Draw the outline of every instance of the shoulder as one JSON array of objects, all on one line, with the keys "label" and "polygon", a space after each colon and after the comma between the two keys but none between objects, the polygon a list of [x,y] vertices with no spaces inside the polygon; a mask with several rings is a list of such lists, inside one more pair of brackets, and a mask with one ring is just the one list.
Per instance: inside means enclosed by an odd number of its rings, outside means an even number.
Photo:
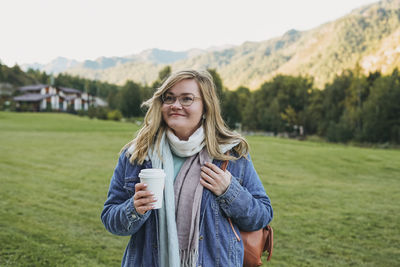
[{"label": "shoulder", "polygon": [[140,164],[135,160],[136,161],[131,161],[131,157],[135,149],[135,145],[133,144],[128,147],[120,151],[120,160],[122,160],[127,164],[125,165],[137,166],[141,168],[152,168],[152,164],[150,159],[147,155],[145,158],[144,162]]},{"label": "shoulder", "polygon": [[116,168],[119,171],[124,172],[125,170],[138,165],[136,162],[131,163],[130,159],[132,154],[129,152],[128,148],[124,148],[126,149],[122,149],[119,154],[118,161]]},{"label": "shoulder", "polygon": [[250,155],[248,154],[245,156],[241,156],[241,157],[235,152],[233,150],[231,155],[237,158],[236,160],[230,160],[228,166],[228,170],[234,175],[243,176],[244,172],[250,167],[248,166],[252,166],[252,161],[251,163]]},{"label": "shoulder", "polygon": [[236,165],[246,168],[254,168],[253,161],[251,156],[249,152],[241,156],[236,152],[232,150],[231,153],[233,154],[230,154],[236,158],[236,160],[231,160],[229,164]]},{"label": "shoulder", "polygon": [[229,152],[231,156],[235,157],[237,159],[235,160],[230,160],[230,163],[234,164],[238,164],[245,165],[251,163],[251,158],[249,153],[246,154],[242,156],[240,156],[238,152],[237,152],[233,149],[232,148]]},{"label": "shoulder", "polygon": [[127,164],[125,163],[129,162],[130,156],[132,155],[127,148],[122,150],[121,150],[119,154],[119,159],[118,159],[120,163],[122,163]]},{"label": "shoulder", "polygon": [[115,169],[116,173],[121,177],[136,177],[140,171],[142,169],[147,168],[151,168],[152,165],[150,160],[147,160],[142,163],[144,164],[139,164],[135,161],[131,163],[130,158],[131,154],[126,150],[124,150],[120,152],[118,161],[117,165]]},{"label": "shoulder", "polygon": [[[131,164],[135,164],[136,162],[137,161],[133,162],[130,160],[136,148],[135,144],[132,142],[130,143],[129,143],[122,148],[120,154],[122,155],[120,156],[125,155],[126,159],[128,159],[128,160]],[[146,155],[144,162],[144,163],[150,161],[150,158],[147,156]]]}]

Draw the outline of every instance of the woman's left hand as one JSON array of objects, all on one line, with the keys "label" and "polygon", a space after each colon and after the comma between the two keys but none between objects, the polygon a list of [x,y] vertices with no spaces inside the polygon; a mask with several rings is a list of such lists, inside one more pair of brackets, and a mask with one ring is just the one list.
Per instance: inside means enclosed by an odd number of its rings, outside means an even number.
[{"label": "woman's left hand", "polygon": [[210,190],[212,192],[217,196],[219,196],[223,194],[227,189],[231,181],[232,176],[230,172],[226,170],[225,172],[214,164],[206,162],[204,166],[201,167],[201,175],[202,179],[200,179],[200,183],[206,188]]}]

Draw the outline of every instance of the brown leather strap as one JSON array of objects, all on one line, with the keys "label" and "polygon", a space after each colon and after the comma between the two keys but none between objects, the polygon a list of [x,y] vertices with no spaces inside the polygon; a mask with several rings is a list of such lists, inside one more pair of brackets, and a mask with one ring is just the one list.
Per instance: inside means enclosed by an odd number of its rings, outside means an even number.
[{"label": "brown leather strap", "polygon": [[229,217],[228,220],[233,231],[233,232],[235,235],[238,241],[242,241],[241,240],[239,236],[235,230],[231,220]]},{"label": "brown leather strap", "polygon": [[228,165],[229,161],[227,160],[225,160],[221,165],[220,169],[221,168],[224,172],[225,171]]},{"label": "brown leather strap", "polygon": [[272,255],[273,247],[273,230],[271,226],[267,225],[266,229],[268,233],[268,237],[267,242],[265,245],[264,251],[265,250],[267,250],[268,254],[267,261],[269,261]]}]

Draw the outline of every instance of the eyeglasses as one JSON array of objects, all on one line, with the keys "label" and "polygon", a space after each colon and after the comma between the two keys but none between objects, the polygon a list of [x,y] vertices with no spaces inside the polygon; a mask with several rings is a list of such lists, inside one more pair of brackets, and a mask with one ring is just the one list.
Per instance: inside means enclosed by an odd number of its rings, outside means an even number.
[{"label": "eyeglasses", "polygon": [[187,93],[176,96],[174,94],[170,93],[167,92],[162,95],[162,100],[164,104],[169,104],[167,105],[174,104],[176,101],[177,98],[182,106],[189,106],[197,99],[202,99],[199,97],[197,97],[190,93]]}]

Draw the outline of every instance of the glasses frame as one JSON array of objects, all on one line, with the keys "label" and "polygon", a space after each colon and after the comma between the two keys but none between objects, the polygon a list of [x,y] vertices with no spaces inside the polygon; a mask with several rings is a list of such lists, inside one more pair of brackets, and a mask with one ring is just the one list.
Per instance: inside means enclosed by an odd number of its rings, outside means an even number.
[{"label": "glasses frame", "polygon": [[[164,104],[168,105],[172,105],[172,104],[176,103],[177,98],[178,100],[181,105],[182,106],[187,107],[192,105],[196,99],[201,99],[201,97],[196,97],[194,94],[190,93],[185,93],[178,96],[173,95],[172,93],[167,92],[163,94],[162,93],[161,99],[163,103]],[[193,101],[189,104],[183,104],[183,102],[182,98],[189,95],[192,97],[193,97]],[[171,103],[166,103],[164,98],[166,94],[170,94],[173,98],[173,102]]]}]

